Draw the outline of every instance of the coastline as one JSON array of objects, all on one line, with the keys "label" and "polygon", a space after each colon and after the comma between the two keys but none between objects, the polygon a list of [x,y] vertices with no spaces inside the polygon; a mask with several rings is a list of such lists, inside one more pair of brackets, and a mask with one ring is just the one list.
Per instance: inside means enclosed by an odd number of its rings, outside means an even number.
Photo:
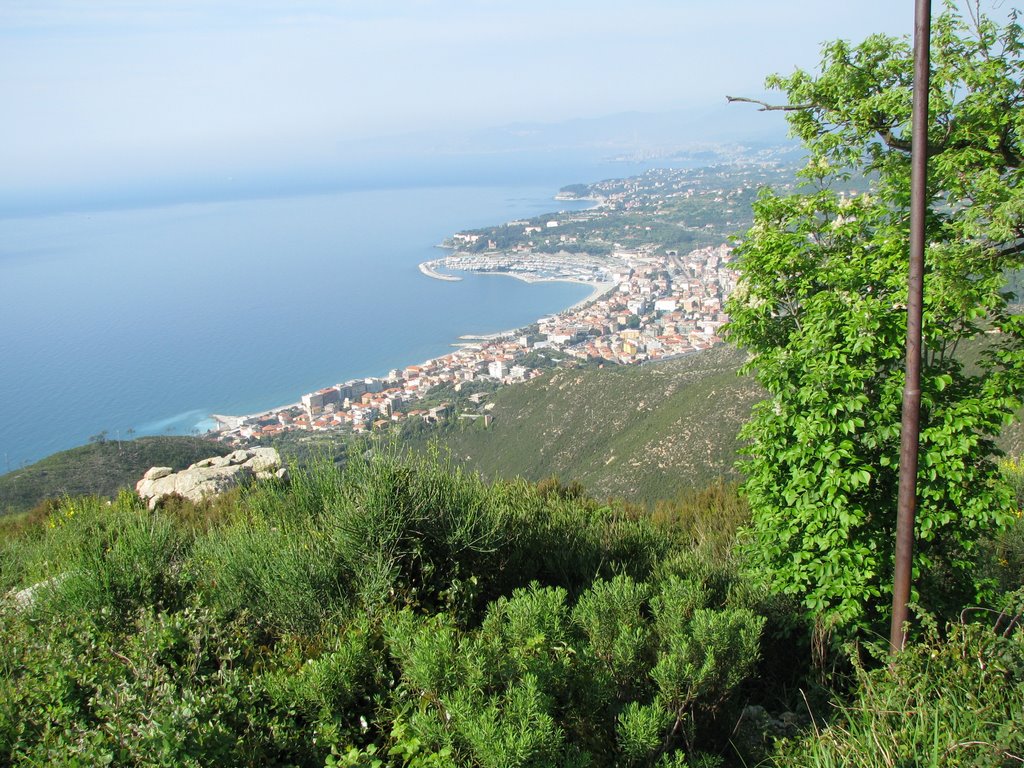
[{"label": "coastline", "polygon": [[[556,313],[558,315],[577,310],[615,290],[619,284],[614,282],[600,283],[571,278],[534,277],[527,275],[502,272],[474,272],[474,274],[507,276],[529,284],[547,282],[566,282],[592,286],[592,292],[583,299]],[[270,416],[279,412],[302,406],[301,401],[273,407],[266,410],[244,415],[209,414],[209,418],[216,422],[216,427],[208,430],[206,434],[214,434],[235,429],[247,420]],[[529,326],[520,326],[516,328],[483,335],[467,334],[459,336],[459,341],[450,346],[461,348],[519,335]],[[424,262],[418,265],[419,271],[428,277],[445,281],[461,281],[463,277],[433,272],[430,265],[436,262]],[[440,358],[430,358],[418,364],[426,365]]]},{"label": "coastline", "polygon": [[275,406],[269,409],[250,414],[242,415],[209,414],[209,418],[215,421],[218,425],[214,429],[208,430],[207,435],[211,432],[217,432],[234,429],[238,427],[244,422],[251,419],[268,416],[287,410],[301,406],[301,400],[296,402],[283,405]]},{"label": "coastline", "polygon": [[[594,282],[575,278],[543,277],[535,277],[523,274],[508,272],[498,272],[473,272],[473,274],[484,276],[504,276],[513,278],[529,284],[538,283],[560,282],[573,283],[592,287],[591,293],[583,299],[554,314],[558,315],[577,310],[588,304],[601,298],[616,289],[619,284],[614,282]],[[460,336],[460,339],[479,339],[497,337],[514,333],[522,328],[486,336],[478,336],[474,335]]]},{"label": "coastline", "polygon": [[[560,315],[576,311],[596,301],[617,289],[619,284],[614,282],[597,282],[569,277],[539,277],[524,273],[469,271],[478,275],[505,275],[529,284],[547,282],[563,282],[591,286],[591,291],[588,296],[553,314]],[[301,398],[299,402],[278,406],[257,413],[237,416],[211,413],[209,417],[216,425],[206,433],[214,434],[235,429],[244,422],[255,418],[271,416],[279,412],[301,406]],[[521,335],[530,324],[489,334],[465,334],[458,337],[458,341],[450,345],[456,348],[470,347]],[[421,274],[429,278],[447,282],[458,282],[463,280],[463,276],[438,271],[446,257],[420,262],[417,267]],[[593,204],[589,208],[599,208],[603,202],[601,197],[563,198],[556,194],[554,200],[584,200]],[[449,253],[457,251],[454,247],[445,243],[434,246]],[[444,356],[424,360],[420,365],[428,365]]]}]

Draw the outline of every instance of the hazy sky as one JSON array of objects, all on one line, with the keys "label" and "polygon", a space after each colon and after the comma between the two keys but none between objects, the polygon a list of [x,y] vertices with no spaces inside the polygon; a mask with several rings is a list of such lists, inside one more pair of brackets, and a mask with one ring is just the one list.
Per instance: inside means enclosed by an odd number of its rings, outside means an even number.
[{"label": "hazy sky", "polygon": [[212,164],[306,163],[345,140],[429,129],[450,130],[497,125],[522,120],[549,122],[638,110],[651,112],[721,103],[725,94],[757,93],[766,73],[816,66],[820,42],[839,37],[857,40],[874,31],[902,34],[912,31],[913,2],[792,0],[619,0],[413,0],[312,2],[275,0],[1,0],[0,13],[0,191],[41,190],[54,186],[99,184],[116,177],[188,171]]}]

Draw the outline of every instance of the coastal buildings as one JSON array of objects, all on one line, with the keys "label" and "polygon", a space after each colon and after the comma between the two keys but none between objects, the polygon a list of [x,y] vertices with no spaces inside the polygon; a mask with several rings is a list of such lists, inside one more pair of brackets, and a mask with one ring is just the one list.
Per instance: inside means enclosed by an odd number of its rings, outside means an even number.
[{"label": "coastal buildings", "polygon": [[682,255],[653,246],[617,251],[607,257],[593,258],[577,254],[552,257],[536,254],[522,260],[505,253],[450,256],[433,264],[449,269],[502,274],[527,280],[572,280],[596,285],[590,300],[554,316],[542,318],[531,328],[464,342],[447,355],[389,372],[388,377],[355,379],[303,395],[299,403],[262,414],[223,421],[218,434],[224,440],[264,439],[288,431],[374,430],[410,418],[433,422],[452,416],[451,404],[418,405],[434,393],[485,381],[512,384],[542,375],[539,369],[529,364],[531,354],[551,350],[579,360],[627,365],[672,358],[719,344],[719,331],[727,320],[721,309],[737,278],[728,245],[698,248]]}]

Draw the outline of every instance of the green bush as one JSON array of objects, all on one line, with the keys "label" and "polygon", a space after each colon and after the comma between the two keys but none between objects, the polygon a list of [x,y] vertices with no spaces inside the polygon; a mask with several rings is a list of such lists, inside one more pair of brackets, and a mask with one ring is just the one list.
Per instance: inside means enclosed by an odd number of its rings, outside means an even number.
[{"label": "green bush", "polygon": [[263,481],[198,506],[180,499],[151,512],[131,493],[115,500],[67,499],[54,509],[41,532],[12,537],[0,556],[4,589],[34,587],[31,601],[0,600],[6,642],[0,648],[0,764],[122,765],[637,766],[703,764],[729,748],[713,718],[726,710],[758,655],[759,604],[730,561],[706,552],[682,553],[671,533],[643,518],[579,495],[516,481],[489,485],[432,455],[418,460],[380,447],[354,456],[344,470],[321,464],[295,470],[292,485]]},{"label": "green bush", "polygon": [[48,535],[34,551],[35,562],[26,563],[25,575],[43,581],[36,593],[36,608],[41,611],[87,615],[112,621],[122,621],[144,606],[157,610],[180,606],[182,595],[180,572],[189,550],[189,540],[170,518],[160,512],[150,512],[138,498],[123,492],[113,503],[94,497],[63,500],[50,517]]},{"label": "green bush", "polygon": [[462,631],[446,617],[419,618],[409,611],[393,618],[388,643],[401,675],[391,716],[429,751],[448,750],[459,765],[654,765],[681,752],[715,745],[700,735],[699,726],[731,697],[752,669],[758,657],[760,632],[764,620],[745,608],[708,608],[710,593],[699,584],[674,579],[657,591],[624,575],[595,585],[571,608],[566,589],[533,585],[492,603],[479,629]]},{"label": "green bush", "polygon": [[40,630],[19,616],[5,617],[6,641],[0,653],[0,763],[32,765],[151,765],[156,766],[251,765],[253,754],[261,752],[259,713],[237,660],[248,640],[201,610],[191,608],[175,613],[139,611],[121,635],[100,629],[86,616],[69,614]]},{"label": "green bush", "polygon": [[582,631],[597,665],[595,673],[607,691],[606,695],[611,701],[624,702],[646,695],[651,683],[646,673],[651,668],[654,651],[652,631],[645,619],[652,590],[649,585],[636,582],[627,576],[618,576],[609,581],[596,581],[588,592],[582,595],[572,612],[573,620]]},{"label": "green bush", "polygon": [[655,505],[651,518],[654,523],[668,530],[685,545],[707,549],[717,557],[728,557],[734,544],[737,531],[750,521],[750,508],[745,498],[740,495],[736,483],[728,483],[720,479],[703,489],[688,489],[681,492],[674,499],[658,501]]},{"label": "green bush", "polygon": [[[487,489],[478,477],[454,469],[434,456],[414,462],[391,448],[352,458],[345,469],[343,488],[324,514],[324,527],[352,579],[357,600],[368,610],[379,610],[387,604],[418,606],[423,609],[450,608],[460,599],[459,588],[472,590],[472,576],[484,577],[494,569],[494,559],[506,532],[501,518],[486,505]],[[464,599],[473,604],[472,595]]]},{"label": "green bush", "polygon": [[387,688],[390,681],[382,639],[375,626],[365,619],[356,619],[319,638],[318,649],[290,637],[281,643],[272,662],[258,680],[256,686],[264,691],[268,700],[265,724],[277,749],[289,756],[289,762],[302,763],[304,756],[313,756],[322,761],[341,746],[362,742],[364,733],[376,729],[376,697]]},{"label": "green bush", "polygon": [[346,604],[344,584],[329,545],[307,519],[269,520],[254,515],[228,527],[212,531],[197,540],[188,567],[189,574],[196,587],[219,614],[229,620],[245,615],[276,635],[291,631],[312,632],[318,630],[326,619],[343,610]]}]

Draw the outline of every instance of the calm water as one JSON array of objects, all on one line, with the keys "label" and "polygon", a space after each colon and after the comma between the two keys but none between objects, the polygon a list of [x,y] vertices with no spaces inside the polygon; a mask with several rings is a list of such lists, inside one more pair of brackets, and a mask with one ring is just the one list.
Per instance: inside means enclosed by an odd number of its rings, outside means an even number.
[{"label": "calm water", "polygon": [[500,277],[470,277],[456,284],[425,278],[416,265],[441,253],[432,246],[455,231],[567,207],[552,200],[554,185],[534,186],[417,188],[13,219],[0,220],[0,473],[85,441],[105,429],[112,438],[126,434],[189,433],[213,413],[246,413],[297,400],[302,393],[356,376],[376,375],[447,352],[462,333],[487,333],[523,325],[586,297],[586,286],[556,283],[530,285]]}]

